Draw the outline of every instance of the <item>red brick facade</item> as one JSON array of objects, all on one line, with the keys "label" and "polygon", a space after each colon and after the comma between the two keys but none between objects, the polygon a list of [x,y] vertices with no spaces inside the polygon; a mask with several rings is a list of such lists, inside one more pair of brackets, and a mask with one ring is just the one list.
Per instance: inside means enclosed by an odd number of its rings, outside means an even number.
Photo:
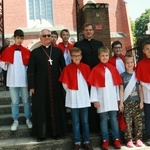
[{"label": "red brick facade", "polygon": [[[21,28],[25,33],[25,38],[24,45],[28,47],[30,45],[36,41],[38,41],[38,34],[42,27],[36,29],[36,28],[33,29],[28,27],[29,22],[28,9],[28,5],[27,0],[14,0],[16,1],[8,0],[4,0],[4,25],[5,37],[13,37],[13,31],[17,28]],[[122,0],[93,0],[97,3],[108,3],[109,5],[108,9],[109,13],[109,18],[111,37],[111,42],[115,40],[120,40],[123,44],[124,50],[128,47],[132,45],[132,41],[130,28],[128,16],[126,7],[126,3]],[[52,1],[53,5],[53,27],[46,26],[52,30],[56,30],[59,32],[61,29],[66,28],[75,36],[76,32],[76,0],[64,0],[62,1],[58,0],[54,0]],[[87,0],[78,0],[80,3],[80,7],[82,7],[86,4]],[[121,36],[119,36],[115,33],[119,33]]]}]

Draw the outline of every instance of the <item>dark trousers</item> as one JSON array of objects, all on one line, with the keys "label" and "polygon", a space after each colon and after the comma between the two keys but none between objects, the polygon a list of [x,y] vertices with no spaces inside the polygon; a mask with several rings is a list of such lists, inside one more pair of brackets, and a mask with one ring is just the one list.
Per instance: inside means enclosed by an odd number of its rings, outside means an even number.
[{"label": "dark trousers", "polygon": [[149,138],[150,138],[150,104],[144,103],[144,107],[145,121],[145,127],[146,131],[145,134],[146,132],[146,137]]}]

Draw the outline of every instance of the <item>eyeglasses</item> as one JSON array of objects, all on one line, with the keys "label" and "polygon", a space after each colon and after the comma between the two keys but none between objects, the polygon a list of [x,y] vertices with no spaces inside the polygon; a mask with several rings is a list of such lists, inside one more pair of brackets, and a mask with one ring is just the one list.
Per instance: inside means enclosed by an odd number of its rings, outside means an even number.
[{"label": "eyeglasses", "polygon": [[81,56],[82,55],[71,55],[72,57],[77,58]]},{"label": "eyeglasses", "polygon": [[50,37],[52,36],[49,34],[46,35],[42,35],[43,38]]},{"label": "eyeglasses", "polygon": [[116,50],[117,49],[121,49],[123,47],[114,47],[112,48]]}]

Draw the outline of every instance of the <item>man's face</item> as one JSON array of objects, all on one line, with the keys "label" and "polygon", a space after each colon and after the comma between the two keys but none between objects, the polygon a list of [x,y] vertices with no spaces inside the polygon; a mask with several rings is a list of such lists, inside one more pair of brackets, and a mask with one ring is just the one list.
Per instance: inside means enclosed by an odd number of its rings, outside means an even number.
[{"label": "man's face", "polygon": [[42,31],[40,37],[41,43],[46,46],[50,44],[51,42],[51,32],[46,29],[45,29],[43,30]]},{"label": "man's face", "polygon": [[145,54],[147,58],[150,58],[150,44],[146,44],[143,49],[143,53]]},{"label": "man's face", "polygon": [[54,46],[56,43],[58,38],[57,35],[53,34],[51,36],[51,42]]},{"label": "man's face", "polygon": [[120,56],[118,55],[122,54],[122,46],[119,44],[115,45],[114,45],[113,49],[115,57],[116,56]]},{"label": "man's face", "polygon": [[14,38],[15,44],[19,46],[20,45],[23,43],[24,37],[17,36],[15,37]]},{"label": "man's face", "polygon": [[87,39],[91,39],[93,37],[94,33],[94,31],[91,25],[84,27],[83,34],[84,34],[84,38]]},{"label": "man's face", "polygon": [[63,31],[61,35],[61,37],[63,41],[64,42],[68,42],[70,36],[69,32]]},{"label": "man's face", "polygon": [[11,40],[7,39],[5,41],[5,46],[9,46],[10,45],[10,41]]}]

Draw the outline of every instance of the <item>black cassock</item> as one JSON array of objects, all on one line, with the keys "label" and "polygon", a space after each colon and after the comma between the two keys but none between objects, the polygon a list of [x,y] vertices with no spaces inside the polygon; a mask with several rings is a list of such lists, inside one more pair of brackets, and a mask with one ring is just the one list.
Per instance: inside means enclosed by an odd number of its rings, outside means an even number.
[{"label": "black cassock", "polygon": [[74,46],[75,47],[79,47],[81,49],[82,53],[82,59],[81,61],[86,64],[90,66],[91,69],[97,65],[100,61],[98,58],[98,48],[102,47],[103,45],[104,44],[100,41],[93,39],[90,40],[84,39],[80,41],[75,43]]},{"label": "black cassock", "polygon": [[[28,85],[29,89],[35,88],[35,94],[32,94],[32,115],[33,127],[32,132],[34,136],[39,137],[56,136],[60,136],[65,134],[67,130],[67,124],[65,108],[65,99],[64,97],[62,84],[59,81],[60,74],[62,69],[65,67],[65,63],[64,58],[62,53],[58,48],[49,46],[49,48],[43,47],[45,46],[40,46],[32,51],[31,53],[27,74],[28,72]],[[52,65],[50,65],[49,59],[49,55],[52,61]]]},{"label": "black cassock", "polygon": [[[82,58],[81,62],[82,62],[90,66],[91,69],[97,65],[100,61],[98,58],[98,49],[103,46],[103,43],[100,41],[93,39],[90,40],[84,39],[80,41],[75,43],[74,45],[75,47],[79,47],[81,49],[82,53]],[[96,133],[100,131],[99,119],[99,115],[97,114],[96,109],[93,105],[92,103],[91,106],[89,109],[89,121],[90,131],[92,132],[96,132]]]}]

